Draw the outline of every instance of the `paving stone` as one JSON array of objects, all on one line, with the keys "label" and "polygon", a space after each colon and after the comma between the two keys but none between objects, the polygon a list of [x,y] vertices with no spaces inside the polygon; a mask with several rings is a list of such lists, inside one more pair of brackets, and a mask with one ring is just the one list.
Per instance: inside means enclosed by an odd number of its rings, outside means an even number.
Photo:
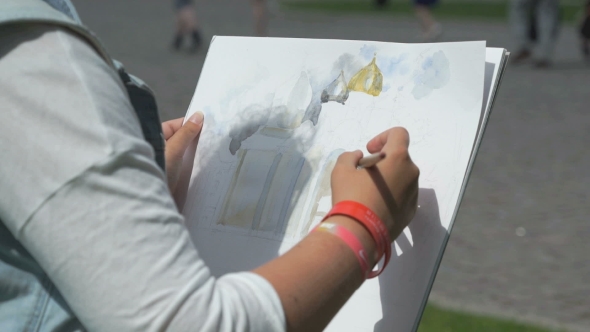
[{"label": "paving stone", "polygon": [[[448,246],[431,294],[431,300],[455,308],[530,321],[544,325],[582,331],[590,329],[590,259],[589,195],[590,175],[590,68],[582,63],[573,26],[564,26],[561,32],[554,69],[534,70],[528,66],[509,66],[504,80]],[[77,6],[82,18],[99,35],[113,55],[151,86],[157,94],[163,120],[183,116],[189,104],[205,59],[206,48],[193,55],[172,52],[169,48],[174,30],[172,1],[140,0],[77,0]],[[408,42],[415,42],[419,25],[411,18],[314,14],[276,11],[270,23],[270,35],[278,37],[330,38]],[[197,1],[200,24],[208,41],[214,35],[250,35],[254,31],[248,0]],[[444,21],[444,41],[487,40],[489,46],[511,48],[510,31],[504,22]]]}]

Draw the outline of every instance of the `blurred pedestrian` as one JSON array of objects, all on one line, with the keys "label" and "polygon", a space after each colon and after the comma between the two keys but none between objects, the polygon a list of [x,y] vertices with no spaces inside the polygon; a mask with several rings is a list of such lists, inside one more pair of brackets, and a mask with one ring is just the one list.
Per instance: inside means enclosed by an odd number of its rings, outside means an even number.
[{"label": "blurred pedestrian", "polygon": [[268,11],[267,7],[266,0],[251,0],[252,5],[255,28],[255,34],[258,36],[267,36],[268,16]]},{"label": "blurred pedestrian", "polygon": [[[442,33],[442,26],[435,19],[432,13],[432,9],[438,2],[438,0],[413,0],[414,6],[415,14],[418,19],[421,26],[422,32],[420,37],[422,41],[426,42],[430,42],[437,41],[441,37]],[[387,4],[389,0],[375,0],[376,8],[384,8]]]},{"label": "blurred pedestrian", "polygon": [[174,0],[174,4],[176,13],[176,25],[177,23],[176,31],[172,45],[172,48],[177,51],[183,47],[187,36],[190,40],[189,50],[192,52],[196,51],[200,46],[202,42],[202,38],[198,27],[193,0]]},{"label": "blurred pedestrian", "polygon": [[441,25],[435,19],[432,13],[432,9],[438,2],[438,0],[414,0],[414,6],[415,14],[419,21],[422,29],[422,33],[421,37],[423,42],[433,42],[438,40],[441,36],[443,31]]},{"label": "blurred pedestrian", "polygon": [[[553,53],[559,30],[559,5],[558,0],[511,0],[509,16],[510,24],[516,41],[517,47],[516,53],[513,59],[513,63],[521,63],[531,58],[534,58],[534,66],[538,68],[548,68],[551,64]],[[533,47],[535,52],[533,55]]]},{"label": "blurred pedestrian", "polygon": [[586,61],[590,62],[590,0],[588,0],[585,5],[583,19],[580,26],[581,48]]}]

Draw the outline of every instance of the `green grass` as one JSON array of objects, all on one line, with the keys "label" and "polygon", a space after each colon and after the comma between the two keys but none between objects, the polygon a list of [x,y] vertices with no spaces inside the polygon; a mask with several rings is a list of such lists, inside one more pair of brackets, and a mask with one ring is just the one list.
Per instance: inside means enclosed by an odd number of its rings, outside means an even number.
[{"label": "green grass", "polygon": [[[281,3],[286,9],[349,14],[365,14],[370,13],[384,15],[413,15],[412,1],[408,0],[389,0],[388,4],[382,8],[378,8],[372,0],[314,0],[292,1],[286,0]],[[435,16],[442,18],[492,20],[506,20],[508,9],[508,2],[494,2],[455,0],[447,1],[441,0],[440,4],[433,9]],[[564,22],[574,22],[578,16],[582,6],[570,4],[561,4],[561,14]]]},{"label": "green grass", "polygon": [[499,331],[506,332],[549,332],[549,330],[504,320],[463,313],[442,309],[432,305],[427,305],[425,310],[419,327],[418,332],[470,332],[474,331],[481,332],[495,332]]}]

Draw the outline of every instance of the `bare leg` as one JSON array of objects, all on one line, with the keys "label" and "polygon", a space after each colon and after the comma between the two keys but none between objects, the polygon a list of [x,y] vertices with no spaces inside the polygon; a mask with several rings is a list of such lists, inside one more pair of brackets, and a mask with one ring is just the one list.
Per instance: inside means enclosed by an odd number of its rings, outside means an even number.
[{"label": "bare leg", "polygon": [[418,4],[416,5],[415,6],[415,14],[417,17],[419,21],[422,28],[422,31],[425,33],[431,29],[433,29],[432,28],[436,22],[428,6]]},{"label": "bare leg", "polygon": [[429,6],[421,4],[416,4],[414,8],[415,8],[415,13],[420,23],[422,29],[423,35],[423,39],[426,41],[434,41],[439,38],[442,33],[442,29],[433,16],[431,10]]},{"label": "bare leg", "polygon": [[267,16],[266,0],[251,0],[253,10],[253,14],[255,22],[255,32],[257,36],[267,36],[268,14]]},{"label": "bare leg", "polygon": [[180,9],[177,13],[177,30],[179,33],[186,34],[190,33],[197,28],[197,21],[195,11],[192,5],[186,5]]}]

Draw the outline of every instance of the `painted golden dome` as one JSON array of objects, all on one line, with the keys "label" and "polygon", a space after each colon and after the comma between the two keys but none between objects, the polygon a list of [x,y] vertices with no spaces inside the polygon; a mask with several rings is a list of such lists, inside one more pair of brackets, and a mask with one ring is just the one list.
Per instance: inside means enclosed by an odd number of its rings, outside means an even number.
[{"label": "painted golden dome", "polygon": [[381,72],[376,64],[376,54],[370,63],[357,72],[351,79],[348,84],[348,90],[362,92],[375,96],[378,96],[382,90],[383,80],[383,76]]}]

